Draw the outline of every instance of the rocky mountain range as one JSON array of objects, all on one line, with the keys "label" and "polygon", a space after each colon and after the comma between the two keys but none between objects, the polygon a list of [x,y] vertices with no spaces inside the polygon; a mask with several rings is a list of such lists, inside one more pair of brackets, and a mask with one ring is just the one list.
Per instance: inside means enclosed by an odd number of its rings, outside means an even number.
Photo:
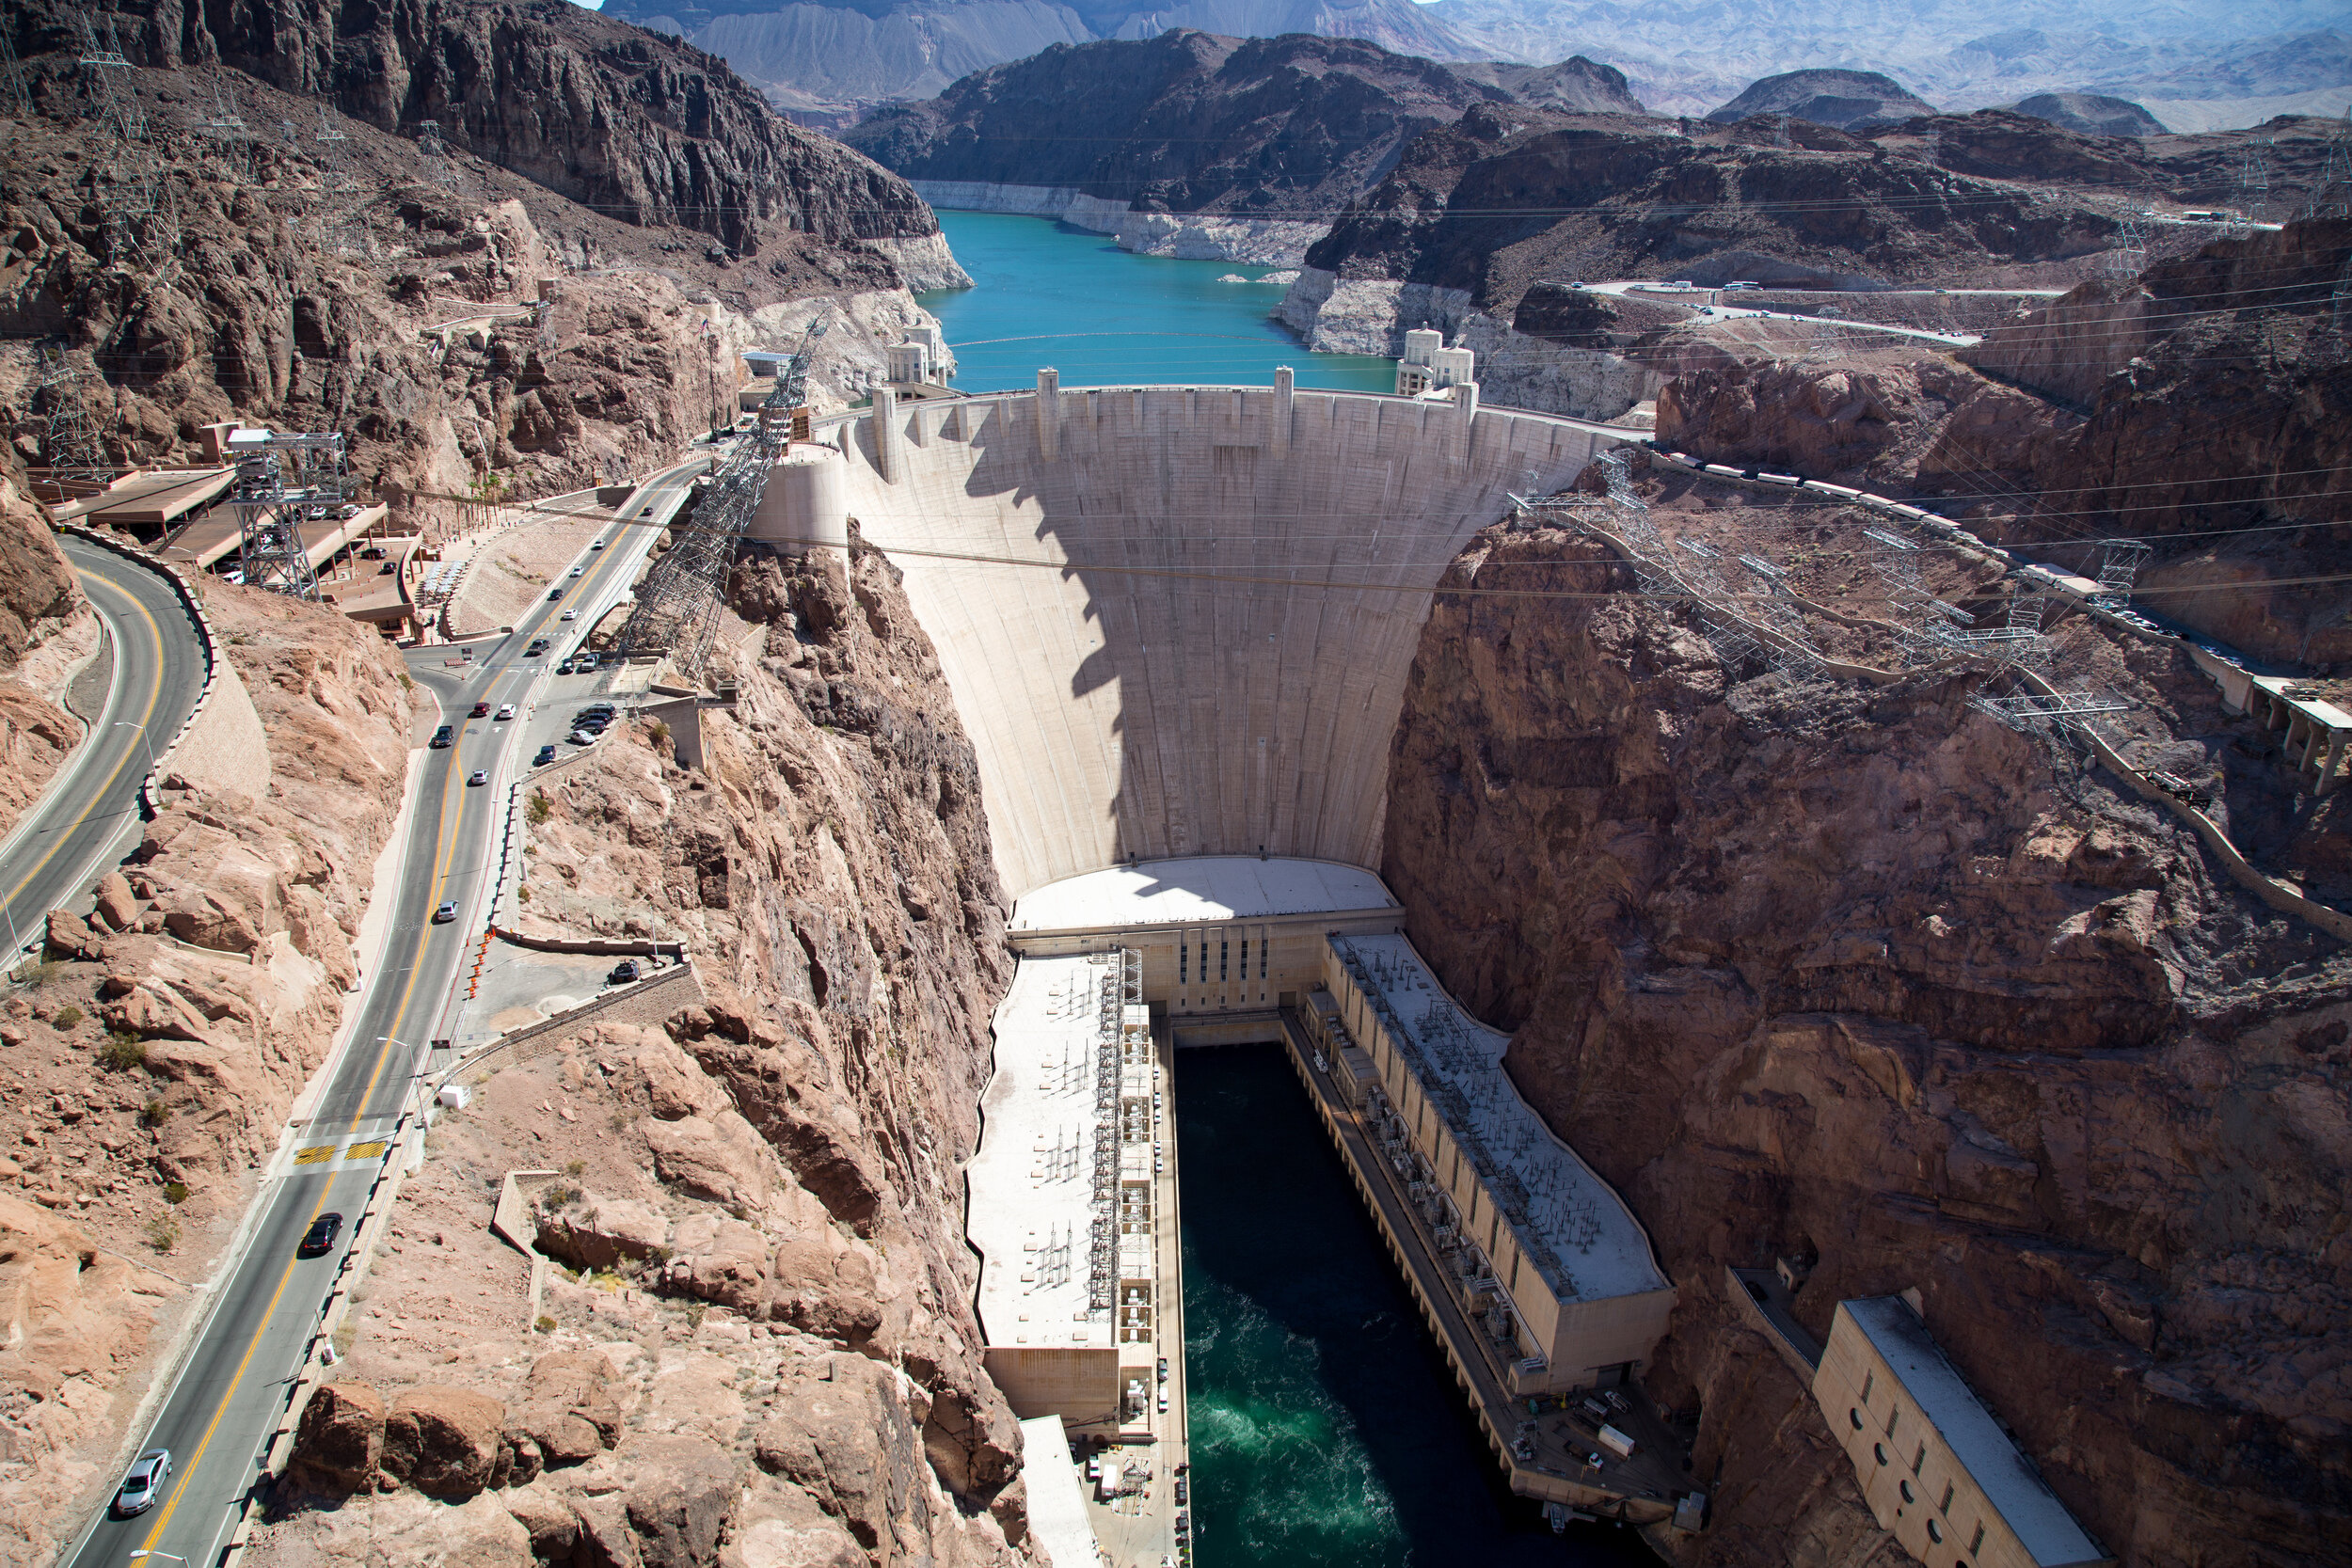
[{"label": "rocky mountain range", "polygon": [[1709,120],[1729,124],[1756,115],[1788,116],[1839,129],[1857,129],[1870,124],[1892,123],[1935,113],[1935,107],[1879,72],[1814,69],[1759,79],[1707,116]]},{"label": "rocky mountain range", "polygon": [[1580,55],[1624,71],[1635,95],[1660,113],[1704,115],[1758,78],[1809,69],[1885,71],[1941,107],[1966,110],[2049,92],[2086,91],[2164,104],[2159,119],[2184,132],[2250,125],[2278,113],[2342,113],[2352,93],[2352,65],[2340,10],[2318,0],[2273,0],[2244,8],[2205,0],[2153,11],[2106,0],[2084,6],[2037,0],[2019,6],[1900,0],[1865,11],[1822,1],[1761,7],[1683,0],[1630,8],[1610,0],[1194,0],[1155,8],[1122,0],[860,0],[845,4],[734,0],[687,6],[669,0],[609,0],[607,13],[683,36],[725,57],[781,105],[811,122],[838,128],[873,104],[930,97],[968,71],[1028,56],[1050,43],[1146,38],[1181,27],[1247,38],[1298,32],[1349,38],[1439,61],[1546,63]]}]

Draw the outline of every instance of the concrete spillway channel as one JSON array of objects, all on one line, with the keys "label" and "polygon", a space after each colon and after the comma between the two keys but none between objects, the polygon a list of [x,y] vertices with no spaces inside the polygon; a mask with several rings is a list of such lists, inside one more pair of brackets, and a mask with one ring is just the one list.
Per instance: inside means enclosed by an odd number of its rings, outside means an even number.
[{"label": "concrete spillway channel", "polygon": [[[1390,745],[1434,589],[1473,533],[1505,515],[1511,491],[1554,491],[1633,432],[1478,404],[1473,385],[1446,402],[1269,388],[1160,387],[1062,390],[1048,371],[1036,392],[877,405],[832,425],[826,474],[803,474],[753,531],[775,541],[835,542],[850,522],[899,569],[976,750],[998,870],[1017,900],[1010,933],[1023,963],[997,1020],[996,1074],[983,1101],[983,1140],[968,1169],[970,1239],[984,1259],[978,1303],[993,1370],[1021,1416],[1118,1445],[1142,1492],[1132,1507],[1090,1512],[1119,1560],[1152,1563],[1183,1544],[1167,1495],[1184,1438],[1181,1301],[1167,1053],[1172,1041],[1283,1040],[1282,1013],[1328,990],[1335,931],[1387,937],[1402,918],[1376,874]],[[1640,1240],[1643,1279],[1624,1286],[1572,1234],[1536,1212],[1565,1147],[1487,1148],[1468,1121],[1451,1143],[1430,1124],[1426,1145],[1461,1173],[1458,1204],[1485,1228],[1423,1243],[1408,1213],[1383,1208],[1376,1161],[1357,1177],[1519,1491],[1660,1520],[1672,1513],[1665,1473],[1565,1483],[1570,1422],[1525,1432],[1527,1403],[1637,1371],[1673,1295]],[[1510,1227],[1470,1191],[1489,1176],[1512,1197]],[[1468,1279],[1484,1317],[1467,1311],[1440,1268]]]}]

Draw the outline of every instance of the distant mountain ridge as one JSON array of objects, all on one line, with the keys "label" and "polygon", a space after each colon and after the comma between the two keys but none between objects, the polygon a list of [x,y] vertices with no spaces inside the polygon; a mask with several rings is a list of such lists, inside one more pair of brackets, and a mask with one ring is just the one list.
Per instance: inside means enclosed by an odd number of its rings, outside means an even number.
[{"label": "distant mountain ridge", "polygon": [[1261,261],[1294,261],[1334,218],[1376,183],[1417,135],[1455,121],[1471,107],[1534,103],[1555,114],[1639,118],[1644,112],[1618,71],[1579,57],[1543,68],[1492,63],[1444,65],[1355,40],[1297,35],[1245,40],[1184,29],[1148,39],[1053,46],[1033,57],[971,74],[930,101],[881,108],[842,137],[944,205],[1050,214],[1118,233],[1128,247]]},{"label": "distant mountain ridge", "polygon": [[1937,112],[1934,106],[1883,73],[1853,70],[1802,70],[1754,81],[1735,98],[1705,117],[1717,123],[1732,123],[1757,115],[1788,115],[1820,125],[1848,130],[1869,124],[1893,123]]}]

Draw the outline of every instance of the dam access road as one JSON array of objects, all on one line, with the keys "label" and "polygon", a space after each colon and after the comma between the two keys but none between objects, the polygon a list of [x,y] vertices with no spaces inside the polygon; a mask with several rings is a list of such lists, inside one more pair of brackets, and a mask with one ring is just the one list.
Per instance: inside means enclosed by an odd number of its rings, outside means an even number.
[{"label": "dam access road", "polygon": [[164,573],[81,537],[61,534],[59,542],[103,628],[112,662],[106,699],[80,745],[0,847],[0,895],[13,956],[41,942],[48,912],[73,900],[138,837],[140,787],[152,763],[186,721],[204,684],[208,665],[197,626],[178,591]]},{"label": "dam access road", "polygon": [[[326,1069],[296,1108],[294,1138],[265,1175],[240,1238],[229,1247],[215,1276],[209,1312],[179,1367],[165,1371],[166,1392],[135,1450],[168,1448],[175,1472],[160,1503],[141,1515],[116,1517],[109,1499],[62,1560],[78,1568],[117,1568],[132,1560],[215,1564],[243,1514],[266,1449],[280,1428],[296,1377],[316,1350],[321,1304],[358,1260],[350,1254],[358,1218],[384,1170],[387,1146],[408,1129],[435,1030],[466,952],[480,932],[473,919],[506,791],[466,785],[470,771],[509,772],[528,726],[465,717],[473,702],[520,701],[553,665],[555,654],[525,658],[531,639],[562,631],[561,611],[578,607],[582,632],[630,588],[638,567],[708,462],[703,457],[660,472],[636,490],[602,534],[606,547],[579,553],[581,574],[560,603],[544,598],[502,638],[464,645],[470,658],[452,667],[453,644],[413,650],[409,671],[441,704],[440,719],[460,731],[455,746],[426,750],[413,768],[407,833],[395,877],[376,895],[392,899],[383,943]],[[339,1212],[347,1222],[335,1248],[316,1259],[298,1259],[295,1246],[314,1218]],[[445,899],[459,903],[460,919],[435,923],[434,908]]]}]

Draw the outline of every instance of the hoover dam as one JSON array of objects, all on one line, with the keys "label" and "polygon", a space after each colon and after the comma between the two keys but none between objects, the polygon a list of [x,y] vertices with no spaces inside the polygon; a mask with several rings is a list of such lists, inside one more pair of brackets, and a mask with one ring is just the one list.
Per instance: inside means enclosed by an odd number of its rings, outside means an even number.
[{"label": "hoover dam", "polygon": [[1295,856],[1377,867],[1390,738],[1432,590],[1465,541],[1505,511],[1507,491],[1554,490],[1630,433],[1550,416],[1478,406],[1474,383],[1446,401],[1293,389],[1286,373],[1269,387],[1143,387],[1060,389],[1048,371],[1036,392],[900,404],[885,392],[872,413],[843,428],[847,512],[900,569],[977,752],[997,866],[1014,898],[1064,879],[1137,860],[1221,855]]}]

